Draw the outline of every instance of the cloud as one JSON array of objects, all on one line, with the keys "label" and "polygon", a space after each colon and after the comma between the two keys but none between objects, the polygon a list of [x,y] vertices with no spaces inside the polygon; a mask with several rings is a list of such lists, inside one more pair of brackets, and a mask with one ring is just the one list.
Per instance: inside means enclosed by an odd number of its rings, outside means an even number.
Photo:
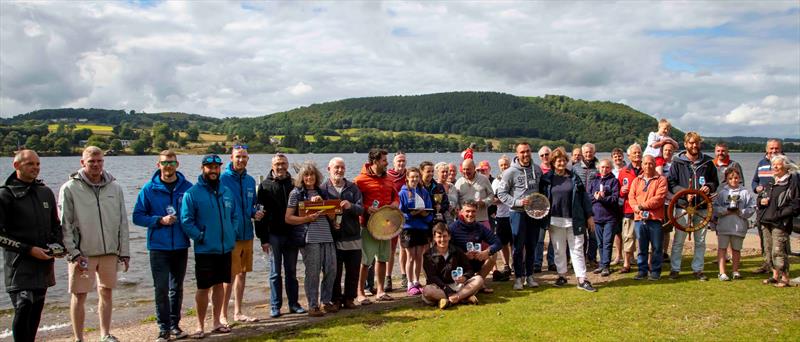
[{"label": "cloud", "polygon": [[170,1],[84,2],[0,1],[0,115],[7,117],[37,109],[71,106],[98,107],[144,111],[180,111],[221,117],[262,115],[316,103],[352,97],[418,94],[459,90],[499,91],[524,96],[559,94],[590,100],[619,100],[652,116],[669,118],[682,130],[696,130],[705,135],[748,135],[798,137],[800,122],[800,23],[796,20],[800,9],[796,2],[746,2],[733,5],[715,2],[372,2],[198,2]]}]

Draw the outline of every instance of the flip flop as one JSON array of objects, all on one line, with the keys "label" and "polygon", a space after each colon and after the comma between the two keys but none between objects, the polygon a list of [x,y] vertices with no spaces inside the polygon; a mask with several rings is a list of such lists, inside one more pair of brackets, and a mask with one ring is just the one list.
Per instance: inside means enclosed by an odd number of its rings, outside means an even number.
[{"label": "flip flop", "polygon": [[383,294],[377,298],[376,299],[377,302],[384,302],[393,301],[394,299],[394,298],[385,293]]},{"label": "flip flop", "polygon": [[205,337],[205,333],[202,331],[195,331],[195,332],[189,335],[188,337],[191,339],[202,339]]},{"label": "flip flop", "polygon": [[243,323],[248,323],[259,322],[260,319],[259,318],[251,317],[244,315],[242,315],[235,319],[235,321]]},{"label": "flip flop", "polygon": [[366,298],[365,298],[361,300],[356,301],[360,304],[358,305],[368,305],[372,304],[372,301],[370,299]]},{"label": "flip flop", "polygon": [[222,325],[215,328],[211,331],[211,334],[223,334],[230,333],[231,331],[230,327],[229,327],[225,325]]}]

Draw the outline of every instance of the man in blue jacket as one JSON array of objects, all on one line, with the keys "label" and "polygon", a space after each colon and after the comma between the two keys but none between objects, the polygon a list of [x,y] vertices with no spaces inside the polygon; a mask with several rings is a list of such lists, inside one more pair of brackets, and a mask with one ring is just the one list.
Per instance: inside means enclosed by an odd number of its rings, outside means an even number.
[{"label": "man in blue jacket", "polygon": [[[476,201],[470,199],[461,204],[460,217],[449,225],[449,230],[451,237],[451,244],[465,253],[470,263],[473,270],[482,277],[485,278],[495,265],[496,259],[496,253],[502,249],[502,245],[498,237],[494,234],[490,228],[484,226],[476,219],[477,215],[478,205]],[[485,294],[495,292],[484,283],[482,290]],[[484,243],[490,246],[485,249],[481,248]],[[468,245],[472,245],[473,250],[468,250]]]},{"label": "man in blue jacket", "polygon": [[228,305],[232,291],[234,295],[234,319],[238,322],[257,322],[257,318],[250,317],[242,313],[242,303],[247,272],[251,272],[253,268],[253,247],[254,231],[252,219],[260,220],[264,214],[262,210],[256,210],[256,184],[254,178],[248,174],[246,169],[249,159],[247,146],[236,144],[233,149],[231,155],[231,162],[227,164],[224,171],[220,177],[221,184],[228,188],[232,194],[236,209],[240,214],[242,218],[236,228],[236,242],[231,256],[232,262],[231,266],[233,282],[229,285],[225,285],[225,295],[222,312],[222,321],[223,325],[228,325]]},{"label": "man in blue jacket", "polygon": [[192,334],[192,338],[201,338],[205,335],[204,330],[205,316],[208,304],[209,289],[212,289],[213,328],[211,333],[226,333],[231,331],[229,326],[221,324],[220,318],[224,296],[223,283],[231,283],[231,253],[235,244],[236,227],[240,225],[241,213],[236,209],[233,196],[228,188],[220,184],[219,177],[222,160],[218,155],[213,154],[202,157],[202,175],[198,177],[198,182],[184,194],[181,210],[181,221],[184,232],[194,241],[195,261],[195,272],[197,287],[195,298],[199,329]]},{"label": "man in blue jacket", "polygon": [[156,319],[159,329],[158,341],[168,341],[171,334],[176,340],[187,336],[179,326],[183,296],[183,283],[186,272],[189,240],[183,230],[179,216],[181,204],[184,194],[192,185],[177,169],[179,164],[175,153],[169,149],[160,153],[156,170],[150,181],[143,186],[139,194],[132,214],[134,224],[147,228],[147,247],[149,251],[150,263],[155,293]]}]

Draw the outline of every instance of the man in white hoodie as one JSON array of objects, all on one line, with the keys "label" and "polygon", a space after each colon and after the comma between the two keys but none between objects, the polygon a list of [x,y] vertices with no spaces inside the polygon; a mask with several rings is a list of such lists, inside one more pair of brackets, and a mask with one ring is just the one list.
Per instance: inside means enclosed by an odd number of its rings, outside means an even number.
[{"label": "man in white hoodie", "polygon": [[113,176],[104,170],[104,158],[102,150],[94,146],[84,148],[80,162],[82,167],[61,187],[58,202],[64,237],[64,245],[68,254],[69,291],[71,295],[70,310],[74,338],[79,341],[83,340],[85,313],[85,301],[88,292],[93,289],[96,277],[99,296],[98,312],[100,323],[100,341],[118,341],[110,332],[112,305],[112,290],[116,287],[117,275],[117,267],[122,267],[127,271],[130,259],[128,233],[128,219],[122,189]]}]

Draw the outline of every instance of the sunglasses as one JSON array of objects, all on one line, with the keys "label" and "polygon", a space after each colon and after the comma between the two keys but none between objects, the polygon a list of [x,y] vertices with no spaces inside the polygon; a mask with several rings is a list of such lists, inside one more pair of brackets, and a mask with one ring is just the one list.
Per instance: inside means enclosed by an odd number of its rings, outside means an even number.
[{"label": "sunglasses", "polygon": [[543,153],[545,154],[541,154],[538,156],[543,157],[551,155],[548,153]]},{"label": "sunglasses", "polygon": [[178,162],[176,161],[161,161],[158,163],[162,166],[177,166],[178,164]]},{"label": "sunglasses", "polygon": [[211,156],[207,156],[202,160],[202,164],[208,164],[213,163],[222,164],[222,160],[219,156],[215,155]]},{"label": "sunglasses", "polygon": [[246,150],[248,149],[248,145],[246,144],[237,144],[233,146],[233,149],[242,149]]}]

